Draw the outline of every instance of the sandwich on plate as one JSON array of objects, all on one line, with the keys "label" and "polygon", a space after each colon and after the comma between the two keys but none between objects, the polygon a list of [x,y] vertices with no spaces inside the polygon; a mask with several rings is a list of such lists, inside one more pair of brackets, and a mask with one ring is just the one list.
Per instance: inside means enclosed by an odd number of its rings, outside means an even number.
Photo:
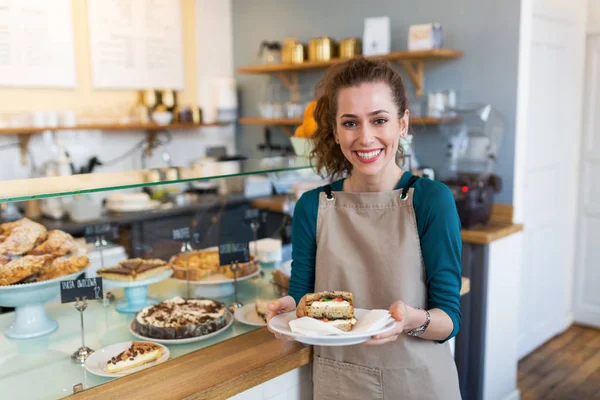
[{"label": "sandwich on plate", "polygon": [[349,332],[357,322],[354,316],[354,310],[353,297],[352,293],[343,291],[327,291],[323,292],[306,294],[306,304],[304,310],[305,316],[311,317],[327,323],[343,331]]}]

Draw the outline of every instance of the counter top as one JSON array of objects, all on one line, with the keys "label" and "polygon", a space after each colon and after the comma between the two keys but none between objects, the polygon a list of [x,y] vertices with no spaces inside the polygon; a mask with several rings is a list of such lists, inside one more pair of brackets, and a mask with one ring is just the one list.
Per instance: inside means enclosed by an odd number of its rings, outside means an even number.
[{"label": "counter top", "polygon": [[[168,345],[172,359],[165,363],[123,378],[113,379],[95,376],[71,361],[70,356],[81,344],[79,316],[70,304],[47,304],[48,314],[59,323],[58,331],[48,336],[37,339],[13,342],[0,333],[0,383],[4,393],[11,393],[11,400],[26,399],[55,399],[71,395],[74,385],[81,383],[86,391],[73,395],[73,399],[125,398],[132,399],[150,399],[162,392],[178,398],[217,399],[229,397],[310,362],[312,358],[311,348],[298,343],[291,343],[278,340],[267,330],[242,324],[236,321],[230,328],[217,336],[200,342],[178,345]],[[127,328],[133,314],[122,314],[116,311],[113,304],[105,306],[97,302],[91,302],[84,313],[86,345],[96,350],[111,344],[129,341],[134,338]],[[271,274],[275,266],[263,266],[264,277],[239,282],[239,300],[247,305],[257,297],[276,298],[275,288],[270,284]],[[164,299],[185,293],[185,284],[171,279],[149,286],[149,296]],[[0,314],[0,331],[7,329],[14,317],[14,313]],[[471,282],[463,277],[461,296],[469,292]],[[217,299],[229,304],[234,300],[232,296]],[[122,298],[122,290],[113,290],[117,299]]]}]

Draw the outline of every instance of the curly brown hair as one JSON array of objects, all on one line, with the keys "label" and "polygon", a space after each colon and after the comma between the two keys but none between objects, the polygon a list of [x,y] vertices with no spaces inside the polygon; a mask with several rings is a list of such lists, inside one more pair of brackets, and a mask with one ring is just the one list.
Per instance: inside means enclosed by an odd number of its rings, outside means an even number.
[{"label": "curly brown hair", "polygon": [[[401,75],[387,60],[375,59],[367,59],[363,57],[358,57],[333,66],[329,68],[317,86],[316,91],[317,104],[314,113],[314,117],[317,124],[316,132],[311,136],[312,148],[309,157],[311,163],[322,177],[328,176],[332,179],[340,177],[352,171],[352,165],[346,158],[337,144],[334,135],[336,125],[337,103],[337,97],[340,89],[357,86],[363,83],[383,82],[388,84],[391,89],[400,119],[409,105]],[[397,159],[404,161],[403,147],[399,145]]]}]

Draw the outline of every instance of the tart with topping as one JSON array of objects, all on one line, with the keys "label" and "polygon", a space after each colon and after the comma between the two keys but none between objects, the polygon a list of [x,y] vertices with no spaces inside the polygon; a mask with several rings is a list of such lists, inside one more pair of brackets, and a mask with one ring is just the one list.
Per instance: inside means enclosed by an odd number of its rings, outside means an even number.
[{"label": "tart with topping", "polygon": [[133,341],[130,347],[124,351],[108,360],[104,370],[110,373],[114,373],[133,368],[153,361],[161,357],[163,351],[162,347],[154,343],[148,342]]},{"label": "tart with topping", "polygon": [[225,327],[228,321],[228,312],[225,304],[209,299],[184,299],[179,296],[145,308],[138,312],[132,324],[133,330],[143,337],[159,339],[182,339],[203,336],[217,331]]}]

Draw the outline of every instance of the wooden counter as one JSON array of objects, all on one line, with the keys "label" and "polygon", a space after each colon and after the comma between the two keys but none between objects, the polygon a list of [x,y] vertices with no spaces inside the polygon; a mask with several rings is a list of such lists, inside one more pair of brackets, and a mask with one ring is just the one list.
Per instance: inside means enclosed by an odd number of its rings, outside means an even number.
[{"label": "wooden counter", "polygon": [[[460,232],[464,243],[466,243],[486,245],[505,237],[523,230],[523,225],[512,223],[513,215],[513,209],[511,205],[499,204],[494,204],[491,219],[488,224],[483,225],[469,229],[464,229]],[[286,195],[281,195],[253,200],[251,203],[252,207],[267,209],[274,212],[284,212],[284,205],[287,200]]]},{"label": "wooden counter", "polygon": [[195,352],[188,354],[138,373],[127,376],[86,390],[68,397],[68,399],[79,400],[83,399],[98,400],[114,399],[143,400],[158,398],[189,399],[225,399],[311,362],[312,358],[312,348],[297,342],[289,342],[277,339],[265,327]]},{"label": "wooden counter", "polygon": [[[225,399],[270,380],[287,372],[312,362],[312,347],[303,345],[298,342],[289,342],[277,339],[265,327],[180,357],[138,373],[126,376],[67,397],[73,400],[102,400],[116,398],[145,400],[154,398],[201,399]],[[470,292],[470,282],[468,278],[462,278],[461,296]]]}]

